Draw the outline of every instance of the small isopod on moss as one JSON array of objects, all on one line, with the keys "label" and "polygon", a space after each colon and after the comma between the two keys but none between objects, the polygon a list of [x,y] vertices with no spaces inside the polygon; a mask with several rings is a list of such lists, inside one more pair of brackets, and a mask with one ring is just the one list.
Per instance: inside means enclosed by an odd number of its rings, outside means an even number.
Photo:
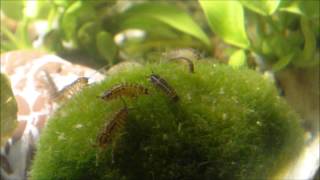
[{"label": "small isopod on moss", "polygon": [[147,95],[149,94],[148,89],[141,85],[135,84],[121,84],[113,86],[111,89],[110,89],[106,91],[100,96],[103,100],[107,101],[118,98],[123,96],[132,97],[136,97],[140,95]]},{"label": "small isopod on moss", "polygon": [[103,148],[107,145],[111,143],[115,135],[123,126],[128,116],[128,108],[125,106],[118,111],[111,120],[111,121],[106,123],[99,134],[98,135],[96,140],[99,147]]},{"label": "small isopod on moss", "polygon": [[151,74],[150,77],[150,82],[156,87],[164,92],[168,97],[175,102],[179,100],[179,97],[174,89],[169,85],[167,81],[160,77],[159,75],[155,74]]},{"label": "small isopod on moss", "polygon": [[176,58],[173,58],[169,60],[177,60],[184,61],[188,63],[189,71],[190,73],[194,73],[194,64],[193,63],[189,58],[185,57],[180,57]]},{"label": "small isopod on moss", "polygon": [[54,100],[58,101],[67,99],[71,97],[88,85],[88,78],[86,77],[79,77],[79,78],[70,84],[66,86],[61,90],[57,92],[57,93],[54,97],[53,96]]},{"label": "small isopod on moss", "polygon": [[76,80],[70,84],[66,86],[62,89],[58,91],[56,86],[52,78],[49,73],[45,70],[43,70],[45,74],[49,88],[51,98],[55,101],[60,102],[70,98],[81,90],[88,85],[88,78],[86,77],[80,77]]},{"label": "small isopod on moss", "polygon": [[192,60],[196,60],[201,58],[201,54],[198,51],[198,50],[191,48],[183,48],[179,49],[175,49],[170,51],[163,54],[167,59],[178,59],[182,57],[188,58],[188,59]]}]

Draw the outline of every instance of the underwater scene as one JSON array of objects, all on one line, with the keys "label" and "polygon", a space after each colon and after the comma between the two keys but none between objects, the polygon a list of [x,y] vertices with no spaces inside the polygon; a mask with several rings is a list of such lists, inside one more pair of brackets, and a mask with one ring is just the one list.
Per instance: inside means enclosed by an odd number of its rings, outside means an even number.
[{"label": "underwater scene", "polygon": [[1,120],[1,179],[6,180],[201,180],[318,180],[320,168],[319,110],[320,92],[320,1],[316,0],[175,0],[135,0],[2,0],[0,8],[1,18],[0,45],[1,71]]}]

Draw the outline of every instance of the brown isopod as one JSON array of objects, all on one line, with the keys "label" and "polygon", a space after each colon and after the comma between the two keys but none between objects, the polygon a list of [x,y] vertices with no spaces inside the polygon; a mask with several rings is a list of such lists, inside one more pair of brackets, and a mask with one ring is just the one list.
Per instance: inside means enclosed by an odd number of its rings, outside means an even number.
[{"label": "brown isopod", "polygon": [[106,91],[100,96],[102,99],[107,101],[110,100],[124,96],[131,97],[136,97],[140,95],[147,95],[149,94],[148,89],[141,85],[133,84],[121,84],[113,86],[111,89],[110,89]]},{"label": "brown isopod", "polygon": [[191,60],[195,60],[200,59],[202,55],[200,54],[198,50],[191,48],[179,48],[181,49],[177,49],[171,50],[162,54],[168,59],[179,59],[180,57],[184,57],[189,59]]},{"label": "brown isopod", "polygon": [[182,49],[178,49],[172,50],[168,52],[163,53],[166,59],[171,60],[185,61],[188,65],[190,74],[191,73],[194,73],[194,65],[192,61],[200,59],[201,57],[200,53],[196,50],[192,48],[180,48]]},{"label": "brown isopod", "polygon": [[66,86],[62,89],[56,93],[56,95],[52,98],[57,101],[68,99],[77,93],[81,90],[88,85],[88,78],[86,77],[79,77],[79,78],[70,84]]},{"label": "brown isopod", "polygon": [[57,88],[55,83],[54,82],[52,78],[48,72],[47,70],[43,70],[44,73],[47,81],[50,97],[52,98],[56,96],[57,96],[58,90],[58,88]]},{"label": "brown isopod", "polygon": [[86,77],[80,77],[76,80],[70,84],[66,86],[62,89],[58,91],[58,90],[52,78],[49,73],[45,70],[43,70],[45,74],[49,88],[49,93],[51,98],[55,101],[60,102],[62,101],[70,98],[81,90],[88,85],[88,78]]},{"label": "brown isopod", "polygon": [[194,73],[194,65],[192,61],[188,58],[186,57],[181,57],[183,56],[179,57],[172,58],[169,60],[183,60],[188,63],[189,71],[190,73]]},{"label": "brown isopod", "polygon": [[105,146],[111,143],[116,133],[122,128],[126,121],[128,117],[128,109],[125,105],[125,107],[119,110],[114,116],[111,120],[110,122],[106,123],[102,130],[101,131],[98,135],[96,141],[97,141],[97,145],[102,148],[103,148],[107,147]]},{"label": "brown isopod", "polygon": [[179,97],[176,92],[167,82],[168,81],[166,81],[158,75],[156,74],[151,74],[149,78],[150,82],[159,89],[161,90],[175,102],[179,100]]}]

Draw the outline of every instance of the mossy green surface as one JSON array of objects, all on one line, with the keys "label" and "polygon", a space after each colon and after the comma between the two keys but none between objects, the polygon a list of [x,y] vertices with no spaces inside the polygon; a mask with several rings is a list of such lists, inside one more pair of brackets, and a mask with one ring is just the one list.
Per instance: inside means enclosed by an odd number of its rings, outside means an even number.
[{"label": "mossy green surface", "polygon": [[[137,68],[111,76],[101,83],[90,86],[75,96],[57,111],[42,134],[30,176],[33,180],[52,179],[119,179],[138,180],[203,179],[254,179],[272,176],[279,168],[289,162],[299,150],[302,140],[302,132],[296,115],[277,94],[276,90],[272,84],[263,79],[260,75],[253,71],[245,69],[236,70],[226,66],[199,62],[195,63],[195,74],[189,73],[186,67],[181,64],[174,63],[150,65]],[[95,146],[97,134],[101,129],[124,104],[120,99],[106,102],[96,97],[112,86],[121,83],[141,84],[149,89],[150,94],[132,99],[124,98],[129,109],[129,116],[123,129],[112,144],[105,149],[100,149]],[[162,92],[157,89],[149,82],[148,76],[153,72],[166,80],[176,91],[180,98],[178,102],[174,103]]]}]

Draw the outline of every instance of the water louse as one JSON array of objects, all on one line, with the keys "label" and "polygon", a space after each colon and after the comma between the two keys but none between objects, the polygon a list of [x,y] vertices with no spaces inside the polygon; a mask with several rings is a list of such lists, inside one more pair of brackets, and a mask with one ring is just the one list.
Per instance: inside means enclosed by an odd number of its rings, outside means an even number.
[{"label": "water louse", "polygon": [[170,51],[163,54],[167,59],[178,59],[182,57],[183,57],[187,58],[191,60],[195,60],[200,59],[202,55],[200,54],[198,50],[191,48],[182,48],[178,49],[175,49]]},{"label": "water louse", "polygon": [[103,148],[107,145],[111,143],[115,135],[123,126],[128,116],[128,109],[125,105],[125,107],[119,110],[114,116],[110,122],[106,123],[100,133],[98,134],[97,139],[97,143],[99,147]]},{"label": "water louse", "polygon": [[56,85],[53,80],[51,76],[47,70],[43,70],[44,73],[47,81],[50,97],[53,98],[56,96],[57,96],[58,91],[58,87],[57,89]]},{"label": "water louse", "polygon": [[159,89],[161,90],[175,102],[179,100],[179,98],[176,92],[167,82],[167,81],[160,77],[159,75],[155,74],[151,74],[149,78],[150,78],[150,82]]},{"label": "water louse", "polygon": [[190,73],[194,73],[194,64],[193,63],[189,58],[181,56],[182,57],[177,57],[169,59],[171,60],[183,60],[188,63],[189,71]]},{"label": "water louse", "polygon": [[66,86],[62,89],[58,91],[57,87],[49,73],[45,70],[43,70],[45,74],[49,88],[50,97],[54,100],[57,101],[59,101],[67,99],[71,97],[82,89],[86,86],[88,85],[88,78],[84,77],[80,77],[76,80],[70,84]]},{"label": "water louse", "polygon": [[101,96],[102,99],[107,101],[110,100],[124,96],[131,97],[136,97],[140,95],[147,95],[149,94],[148,89],[141,85],[135,84],[119,84],[112,87],[112,88],[104,92]]},{"label": "water louse", "polygon": [[71,98],[74,95],[88,85],[88,78],[86,77],[79,77],[79,78],[70,84],[66,86],[62,89],[56,93],[56,94],[53,98],[54,100],[59,101]]}]

